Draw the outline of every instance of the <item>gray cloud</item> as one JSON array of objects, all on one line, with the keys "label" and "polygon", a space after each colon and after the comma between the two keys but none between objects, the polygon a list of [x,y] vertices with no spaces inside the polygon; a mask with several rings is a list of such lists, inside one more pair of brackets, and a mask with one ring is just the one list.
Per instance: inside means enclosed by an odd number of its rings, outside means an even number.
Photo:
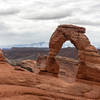
[{"label": "gray cloud", "polygon": [[20,44],[25,44],[32,43],[38,41],[39,41],[41,42],[41,41],[43,41],[43,40],[47,38],[47,35],[45,38],[45,36],[41,34],[41,39],[42,40],[40,41],[40,39],[40,38],[39,34],[38,34],[31,32],[33,33],[29,32],[24,33],[26,32],[22,33],[18,33],[20,34],[9,32],[0,32],[0,45],[7,45]]},{"label": "gray cloud", "polygon": [[19,13],[21,11],[19,9],[9,8],[7,9],[0,9],[0,17],[2,15],[3,16],[15,14]]},{"label": "gray cloud", "polygon": [[67,8],[62,6],[62,7],[51,8],[50,6],[50,8],[48,7],[41,8],[35,9],[33,7],[33,11],[31,8],[31,10],[27,10],[19,14],[19,16],[21,16],[23,18],[31,20],[47,20],[60,19],[67,17],[70,17],[72,13],[71,14],[72,10],[73,9],[69,9]]},{"label": "gray cloud", "polygon": [[3,31],[8,30],[8,27],[2,22],[0,22],[0,31],[2,31],[5,30]]},{"label": "gray cloud", "polygon": [[99,26],[100,26],[100,22],[98,21],[93,20],[81,19],[77,18],[79,19],[75,18],[70,18],[68,19],[60,20],[59,23],[62,24],[69,23],[70,24],[74,24],[83,25],[96,26],[94,27]]},{"label": "gray cloud", "polygon": [[66,11],[68,13],[62,12],[43,12],[45,13],[40,12],[42,13],[38,15],[38,14],[34,16],[35,15],[32,15],[28,17],[24,17],[25,19],[34,20],[49,20],[60,19],[71,16],[71,13],[70,13]]}]

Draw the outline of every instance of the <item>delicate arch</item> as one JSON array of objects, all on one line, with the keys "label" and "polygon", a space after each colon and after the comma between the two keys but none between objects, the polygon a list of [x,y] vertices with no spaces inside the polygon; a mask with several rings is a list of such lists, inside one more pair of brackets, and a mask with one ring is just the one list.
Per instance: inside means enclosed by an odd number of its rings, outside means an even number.
[{"label": "delicate arch", "polygon": [[50,39],[49,46],[50,51],[49,52],[49,56],[56,56],[59,51],[61,48],[64,42],[68,40],[79,50],[81,50],[85,49],[88,45],[89,47],[90,43],[88,39],[84,33],[85,33],[85,28],[72,25],[60,25],[53,34]]},{"label": "delicate arch", "polygon": [[[88,61],[90,62],[92,61],[94,62],[95,59],[93,59],[90,61],[90,59],[88,59],[88,55],[91,55],[91,53],[95,55],[98,55],[98,52],[96,48],[90,44],[90,42],[86,35],[84,34],[85,32],[85,28],[76,26],[74,25],[60,25],[52,35],[50,39],[49,46],[49,55],[47,59],[46,66],[46,71],[53,73],[54,73],[58,74],[59,72],[59,67],[58,63],[57,63],[55,58],[62,46],[64,42],[68,40],[71,41],[72,44],[78,49],[79,65],[80,66],[86,65],[84,64]],[[100,58],[98,62],[100,63]],[[79,69],[80,71],[81,66]]]}]

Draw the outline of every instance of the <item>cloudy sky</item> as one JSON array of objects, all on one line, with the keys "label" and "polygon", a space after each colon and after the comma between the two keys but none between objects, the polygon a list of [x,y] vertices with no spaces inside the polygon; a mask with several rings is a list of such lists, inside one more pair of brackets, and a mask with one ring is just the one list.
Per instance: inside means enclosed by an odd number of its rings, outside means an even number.
[{"label": "cloudy sky", "polygon": [[21,44],[28,44],[36,42],[48,41],[51,35],[55,29],[59,24],[72,24],[79,25],[85,27],[86,27],[87,31],[86,34],[89,38],[91,40],[92,44],[96,46],[100,46],[100,0],[0,0],[0,46],[4,45]]}]

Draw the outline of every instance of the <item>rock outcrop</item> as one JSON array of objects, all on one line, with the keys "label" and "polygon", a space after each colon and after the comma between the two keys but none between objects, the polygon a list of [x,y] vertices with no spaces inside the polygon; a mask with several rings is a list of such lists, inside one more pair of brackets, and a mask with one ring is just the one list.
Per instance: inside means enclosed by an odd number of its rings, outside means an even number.
[{"label": "rock outcrop", "polygon": [[0,63],[2,63],[6,61],[6,60],[1,49],[0,50]]},{"label": "rock outcrop", "polygon": [[85,34],[84,35],[85,31],[85,28],[72,25],[60,25],[53,34],[50,39],[49,47],[50,49],[46,64],[47,66],[45,70],[46,71],[51,72],[49,73],[54,73],[58,74],[59,72],[59,66],[57,62],[56,61],[55,57],[58,53],[62,46],[64,42],[69,40],[78,50],[79,64],[79,69],[77,74],[77,78],[86,79],[94,81],[99,81],[100,83],[100,55],[98,53],[97,49],[92,45],[91,44],[89,40]]},{"label": "rock outcrop", "polygon": [[22,66],[20,67],[28,70],[28,71],[33,72],[35,71],[36,67],[36,61],[32,60],[28,60],[30,59],[21,61],[19,65]]},{"label": "rock outcrop", "polygon": [[[77,60],[70,58],[59,56],[57,56],[56,59],[56,61],[59,65],[60,66],[59,73],[58,77],[62,79],[64,79],[64,81],[69,82],[75,82],[76,80],[76,76],[78,68],[77,64],[78,66],[78,60]],[[48,75],[48,74],[52,76],[53,76],[56,74],[48,73],[43,72],[45,69],[46,65],[47,57],[49,56],[41,56],[39,57],[38,58],[37,63],[38,67],[42,72],[40,72],[40,75],[42,73],[44,75]]]}]

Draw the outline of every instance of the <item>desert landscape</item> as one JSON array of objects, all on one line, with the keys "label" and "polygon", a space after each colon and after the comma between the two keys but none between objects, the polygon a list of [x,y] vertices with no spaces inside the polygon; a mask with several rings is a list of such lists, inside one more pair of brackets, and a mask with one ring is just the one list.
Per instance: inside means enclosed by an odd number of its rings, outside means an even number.
[{"label": "desert landscape", "polygon": [[100,0],[76,0],[78,1],[72,0],[0,0],[0,100],[100,100]]},{"label": "desert landscape", "polygon": [[[93,46],[91,44],[87,37],[85,35],[85,28],[80,27],[72,25],[61,25],[63,26],[58,26],[56,30],[51,37],[50,41],[49,48],[18,48],[6,49],[0,50],[0,100],[51,100],[100,100],[100,55],[97,49]],[[62,43],[67,40],[67,38],[74,44],[76,48],[65,48],[61,49]],[[63,41],[63,37],[64,38],[66,39]],[[59,40],[59,44],[59,45],[55,43],[58,43]],[[79,44],[77,46],[77,43],[81,43]],[[76,34],[78,33],[79,35]],[[60,42],[59,39],[60,37]],[[62,41],[61,45],[60,44]]]}]

